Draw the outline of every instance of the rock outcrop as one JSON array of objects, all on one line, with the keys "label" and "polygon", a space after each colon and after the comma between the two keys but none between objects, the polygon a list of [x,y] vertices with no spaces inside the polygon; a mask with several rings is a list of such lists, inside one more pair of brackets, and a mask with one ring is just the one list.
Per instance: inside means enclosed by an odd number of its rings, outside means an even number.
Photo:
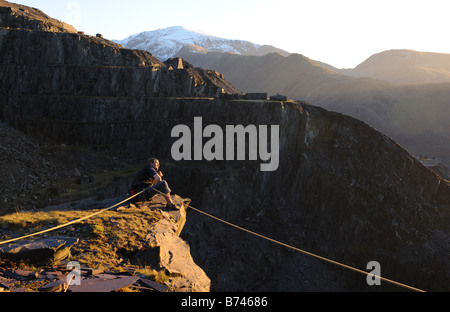
[{"label": "rock outcrop", "polygon": [[[191,255],[189,245],[180,237],[186,220],[186,210],[191,200],[185,199],[180,204],[180,209],[175,211],[163,212],[163,218],[150,226],[146,240],[149,248],[136,254],[133,261],[142,265],[149,265],[154,268],[164,269],[171,278],[171,286],[174,291],[181,292],[210,292],[211,281],[205,273],[194,261]],[[158,204],[164,207],[165,201],[161,196],[157,196],[150,204]],[[146,205],[145,202],[140,205]]]},{"label": "rock outcrop", "polygon": [[43,12],[37,9],[1,0],[0,1],[0,27],[5,27],[43,31],[77,33],[77,30],[73,26],[50,17]]},{"label": "rock outcrop", "polygon": [[7,245],[0,246],[0,258],[13,260],[14,261],[24,260],[25,259],[34,265],[47,265],[56,264],[70,256],[70,250],[72,246],[78,243],[78,238],[66,237],[51,237],[37,240],[36,239],[14,242]]},{"label": "rock outcrop", "polygon": [[228,93],[239,93],[232,86],[214,72],[195,68],[191,65],[179,70],[169,70],[166,65],[155,58],[148,52],[124,49],[101,38],[69,33],[62,33],[0,28],[0,52],[3,81],[0,92],[4,95],[13,95],[18,96],[28,94],[39,96],[55,95],[66,96],[102,97],[106,96],[125,97],[193,96],[215,96],[224,91]]},{"label": "rock outcrop", "polygon": [[[134,204],[125,204],[116,208],[110,219],[121,219],[124,214],[131,214],[144,210],[162,215],[153,222],[148,221],[149,225],[141,242],[144,247],[138,251],[120,246],[122,259],[113,259],[119,264],[110,268],[102,261],[107,255],[98,250],[92,252],[99,240],[92,232],[93,226],[88,224],[80,225],[81,230],[67,230],[73,237],[58,236],[59,232],[67,229],[55,230],[57,234],[48,233],[49,237],[20,240],[0,245],[0,293],[2,288],[12,292],[30,290],[58,292],[62,291],[79,292],[108,292],[129,286],[133,287],[138,286],[138,291],[149,291],[148,287],[161,291],[180,292],[209,292],[212,281],[194,261],[190,253],[190,246],[179,236],[186,221],[186,210],[190,200],[174,196],[174,201],[178,204],[179,210],[169,210],[165,208],[165,202],[162,196],[157,195],[148,201]],[[135,225],[130,221],[124,229],[117,225],[109,234],[109,244],[114,244],[123,231],[129,231]],[[78,202],[71,202],[45,209],[60,214],[67,208],[76,216]],[[141,273],[148,268],[161,272],[165,277],[166,281],[157,283]],[[6,226],[1,226],[0,231],[1,242],[11,235],[18,236]],[[77,267],[79,281],[70,286],[68,274]],[[83,209],[95,209],[103,201],[89,201],[83,205]],[[91,247],[88,251],[79,246],[71,256],[71,248],[78,244]],[[88,258],[95,267],[88,267],[82,254],[90,254]],[[32,266],[34,270],[18,268],[19,264]],[[113,249],[119,249],[117,245]]]}]

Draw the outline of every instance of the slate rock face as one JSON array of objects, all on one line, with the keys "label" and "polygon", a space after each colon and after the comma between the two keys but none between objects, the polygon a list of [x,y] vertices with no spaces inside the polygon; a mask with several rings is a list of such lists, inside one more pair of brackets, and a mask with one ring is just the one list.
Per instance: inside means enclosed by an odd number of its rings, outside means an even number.
[{"label": "slate rock face", "polygon": [[149,265],[153,268],[164,269],[171,278],[171,285],[175,292],[210,292],[211,281],[204,271],[194,261],[192,257],[189,245],[179,236],[183,229],[186,218],[186,211],[189,200],[180,203],[180,209],[174,211],[162,212],[164,218],[152,225],[146,238],[149,248],[136,254],[133,261],[142,265]]},{"label": "slate rock face", "polygon": [[48,237],[50,238],[18,241],[0,247],[0,258],[3,258],[15,261],[22,260],[28,260],[35,265],[46,265],[55,264],[69,257],[70,255],[70,248],[74,245],[78,243],[78,238],[64,237]]},{"label": "slate rock face", "polygon": [[5,27],[18,28],[42,31],[65,32],[77,33],[76,29],[73,26],[52,18],[43,12],[37,9],[21,5],[6,1],[0,0],[0,27]]},{"label": "slate rock face", "polygon": [[[448,290],[449,266],[449,219],[450,189],[449,184],[423,165],[394,141],[355,119],[305,104],[266,104],[246,103],[245,108],[253,113],[235,113],[231,103],[224,103],[224,111],[210,108],[204,112],[211,122],[221,120],[226,124],[280,124],[280,166],[276,172],[259,172],[258,162],[237,162],[224,165],[225,169],[210,180],[210,184],[203,189],[201,207],[207,212],[238,225],[302,249],[363,269],[371,261],[379,261],[385,276],[429,290]],[[366,284],[364,276],[359,277],[317,262],[266,241],[238,231],[197,214],[193,214],[188,217],[184,234],[192,249],[192,255],[212,280],[212,290],[231,290],[240,291],[251,289],[262,291],[327,290],[375,290]]]},{"label": "slate rock face", "polygon": [[21,29],[0,29],[0,53],[3,76],[0,93],[4,95],[31,95],[46,96],[50,95],[67,96],[80,96],[103,97],[107,96],[128,97],[192,96],[215,96],[224,91],[231,94],[240,93],[216,72],[197,68],[185,62],[183,70],[170,70],[165,64],[153,57],[149,52],[125,49],[102,38],[76,34],[25,30]]},{"label": "slate rock face", "polygon": [[[423,286],[426,290],[445,289],[445,269],[435,272],[432,267],[448,268],[448,222],[449,186],[395,142],[360,121],[303,103],[291,103],[208,100],[155,99],[154,100],[103,98],[93,99],[71,98],[65,100],[62,106],[48,98],[28,98],[9,107],[8,118],[29,134],[31,129],[40,129],[55,136],[60,143],[109,144],[128,155],[157,155],[163,164],[171,161],[171,129],[179,124],[192,125],[195,116],[203,116],[203,125],[280,125],[280,168],[275,172],[259,172],[260,161],[184,161],[164,170],[172,189],[196,199],[194,206],[260,233],[362,269],[370,261],[379,261],[387,277]],[[231,232],[200,216],[188,216],[184,234],[195,260],[211,279],[213,290],[244,290],[254,286],[256,290],[285,289],[286,282],[281,282],[280,278],[297,269],[299,263],[294,256],[273,250],[262,242],[248,241],[247,234]],[[305,271],[312,281],[325,281],[312,290],[326,289],[330,272],[315,263],[315,269]],[[350,285],[345,274],[339,278],[337,290],[361,289]],[[295,281],[289,289],[303,289],[304,283]],[[148,123],[146,117],[151,115],[158,122]],[[269,283],[260,276],[274,276]],[[41,116],[32,121],[28,116]],[[224,252],[224,245],[232,250]],[[363,277],[362,287],[367,286]]]}]

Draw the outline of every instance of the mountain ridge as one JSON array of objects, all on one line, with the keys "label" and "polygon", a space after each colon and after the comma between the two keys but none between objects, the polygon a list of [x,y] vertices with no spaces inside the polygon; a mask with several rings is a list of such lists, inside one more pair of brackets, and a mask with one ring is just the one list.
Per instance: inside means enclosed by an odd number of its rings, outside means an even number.
[{"label": "mountain ridge", "polygon": [[348,69],[338,70],[339,72],[350,75],[354,77],[368,77],[383,80],[397,84],[417,84],[450,82],[450,54],[430,52],[425,52],[403,49],[392,49],[372,55],[359,65],[352,69]]},{"label": "mountain ridge", "polygon": [[132,35],[122,40],[112,40],[115,42],[122,45],[127,48],[134,49],[140,49],[148,51],[160,60],[164,61],[175,56],[181,49],[187,46],[196,46],[201,48],[206,52],[222,52],[246,55],[260,55],[265,54],[269,51],[275,51],[286,56],[290,53],[271,46],[257,44],[249,41],[228,39],[209,35],[205,33],[197,31],[181,26],[172,26],[167,28],[150,31],[146,31]]},{"label": "mountain ridge", "polygon": [[[194,30],[183,26],[172,26],[166,28],[141,32],[120,40],[112,40],[127,48],[147,50],[163,61],[174,56],[186,55],[188,51],[205,54],[213,52],[260,56],[274,52],[286,57],[297,52],[292,53],[270,45],[257,44],[247,40],[237,40],[214,36],[198,30]],[[450,82],[450,65],[439,68],[446,64],[450,64],[450,54],[434,52],[426,52],[407,49],[391,49],[376,53],[367,57],[367,59],[353,68],[339,68],[318,60],[312,60],[319,65],[332,71],[358,78],[362,77],[378,79],[401,84],[431,83]],[[415,66],[416,72],[403,73],[408,66]],[[175,46],[166,51],[170,45]],[[170,44],[164,41],[171,41]],[[159,44],[154,43],[159,40]],[[437,63],[436,58],[440,59]]]}]

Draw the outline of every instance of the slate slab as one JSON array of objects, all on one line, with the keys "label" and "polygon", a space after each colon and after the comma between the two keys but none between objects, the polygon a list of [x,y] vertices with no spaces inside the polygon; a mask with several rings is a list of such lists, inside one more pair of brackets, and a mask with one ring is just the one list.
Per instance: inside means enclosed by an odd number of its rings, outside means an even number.
[{"label": "slate slab", "polygon": [[14,273],[24,278],[30,279],[34,279],[38,277],[40,275],[36,272],[31,270],[16,269],[15,271],[14,269]]},{"label": "slate slab", "polygon": [[98,278],[103,279],[101,280],[116,279],[117,277],[117,275],[109,274],[102,273],[94,275]]},{"label": "slate slab", "polygon": [[10,289],[11,287],[8,279],[4,278],[5,277],[0,276],[0,287],[6,289]]},{"label": "slate slab", "polygon": [[58,280],[49,283],[39,288],[39,291],[46,292],[61,292],[66,291],[68,287],[67,283],[62,280]]},{"label": "slate slab", "polygon": [[96,275],[103,273],[104,273],[104,270],[103,269],[95,268],[97,269],[89,268],[89,271],[88,269],[87,274],[91,276]]},{"label": "slate slab", "polygon": [[78,243],[78,238],[68,237],[52,237],[48,238],[35,240],[27,240],[15,242],[4,246],[0,246],[0,258],[8,259],[13,261],[28,260],[33,264],[38,266],[57,263],[62,260],[70,256],[70,248],[74,245]]},{"label": "slate slab", "polygon": [[155,290],[160,292],[164,292],[168,290],[169,289],[167,286],[163,285],[160,284],[148,279],[142,278],[140,278],[139,281],[141,283],[145,286],[149,287]]},{"label": "slate slab", "polygon": [[131,285],[135,283],[140,277],[134,276],[124,276],[120,278],[103,280],[99,278],[89,279],[81,281],[81,285],[74,286],[70,286],[69,289],[72,292],[111,292]]}]

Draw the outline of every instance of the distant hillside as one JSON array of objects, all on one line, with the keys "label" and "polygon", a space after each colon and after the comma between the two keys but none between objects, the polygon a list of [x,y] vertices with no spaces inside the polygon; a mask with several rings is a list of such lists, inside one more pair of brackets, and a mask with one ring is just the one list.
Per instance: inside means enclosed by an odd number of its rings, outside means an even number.
[{"label": "distant hillside", "polygon": [[282,93],[296,99],[302,99],[318,86],[336,81],[340,79],[349,79],[354,80],[354,78],[329,70],[319,65],[311,59],[299,54],[292,54],[287,57],[281,55],[277,53],[270,53],[263,56],[246,56],[227,53],[187,54],[178,53],[177,56],[185,58],[190,62],[204,68],[209,68],[223,73],[225,78],[240,90],[244,92],[268,92],[269,94]]},{"label": "distant hillside", "polygon": [[416,156],[421,154],[435,157],[444,163],[445,167],[450,167],[450,116],[450,83],[414,85],[393,85],[386,82],[374,80],[367,78],[361,78],[353,80],[343,80],[328,84],[318,88],[307,99],[314,104],[328,109],[346,114],[361,120],[394,139]]},{"label": "distant hillside", "polygon": [[168,28],[151,31],[142,32],[131,36],[123,40],[115,40],[115,42],[120,44],[129,49],[139,49],[148,51],[160,60],[164,61],[175,56],[181,50],[192,53],[224,52],[245,55],[263,55],[272,52],[277,52],[283,55],[289,55],[289,53],[280,49],[271,46],[256,44],[248,41],[228,39],[212,36],[180,26],[167,27]]},{"label": "distant hillside", "polygon": [[242,92],[266,92],[270,94],[281,93],[293,99],[310,101],[310,103],[360,119],[380,131],[393,138],[416,155],[425,154],[437,157],[448,167],[450,166],[450,132],[448,120],[450,120],[450,83],[428,84],[409,86],[371,78],[358,78],[343,74],[341,70],[336,69],[298,54],[292,54],[286,57],[276,53],[271,53],[264,56],[245,56],[226,53],[210,53],[206,54],[178,54],[197,66],[216,70],[222,73],[226,79]]},{"label": "distant hillside", "polygon": [[365,61],[353,69],[341,70],[340,72],[356,77],[368,77],[387,81],[400,84],[414,84],[433,83],[450,82],[450,54],[424,52],[420,52],[411,50],[389,50],[374,55],[370,57]]}]

